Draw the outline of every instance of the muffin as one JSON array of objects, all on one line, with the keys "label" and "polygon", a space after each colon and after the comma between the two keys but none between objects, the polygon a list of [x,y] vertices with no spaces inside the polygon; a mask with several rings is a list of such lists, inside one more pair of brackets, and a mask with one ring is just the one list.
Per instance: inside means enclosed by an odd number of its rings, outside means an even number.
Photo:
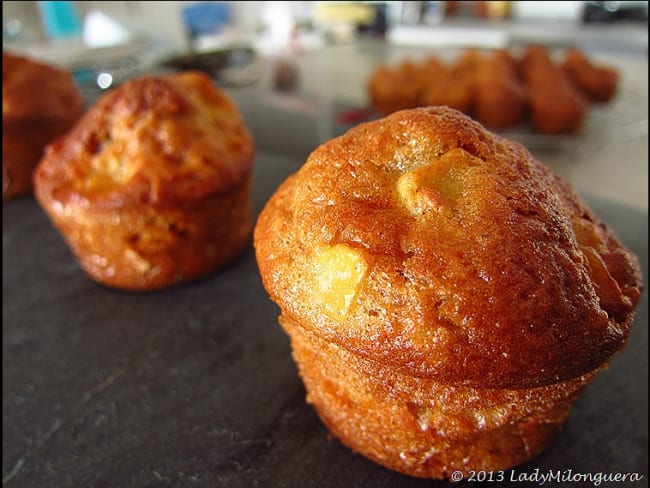
[{"label": "muffin", "polygon": [[570,80],[589,101],[599,103],[603,103],[611,101],[617,93],[618,85],[618,71],[614,68],[598,65],[590,61],[586,54],[577,48],[571,48],[566,51],[564,60],[561,66],[564,71]]},{"label": "muffin", "polygon": [[371,73],[367,83],[367,88],[370,98],[371,107],[380,114],[386,115],[399,110],[417,107],[419,103],[420,92],[426,83],[427,71],[424,67],[410,60],[406,60],[394,67],[386,66],[381,66]]},{"label": "muffin", "polygon": [[523,85],[519,77],[512,58],[502,50],[483,55],[477,65],[476,76],[473,117],[487,128],[495,130],[508,128],[523,122],[526,114],[526,97]]},{"label": "muffin", "polygon": [[544,134],[573,134],[579,132],[583,125],[588,106],[587,100],[571,82],[562,68],[555,64],[547,50],[541,46],[529,46],[524,53],[521,64],[521,70],[528,96],[528,102],[531,121],[533,128],[538,132]]},{"label": "muffin", "polygon": [[31,193],[33,171],[43,154],[44,147],[55,138],[69,130],[83,113],[84,106],[82,98],[71,74],[64,70],[35,61],[3,50],[3,200],[25,195]]},{"label": "muffin", "polygon": [[250,241],[252,226],[252,204],[251,191],[254,142],[234,102],[203,73],[192,71],[165,76],[145,76],[127,81],[102,97],[68,134],[49,145],[35,172],[35,196],[70,246],[81,266],[91,278],[107,286],[127,290],[149,290],[167,287],[209,274],[237,257]]},{"label": "muffin", "polygon": [[420,92],[418,106],[423,106],[444,105],[458,110],[467,114],[471,113],[474,101],[474,86],[473,79],[469,76],[459,76],[455,73],[449,67],[441,65],[435,72],[430,72],[431,74],[426,81]]},{"label": "muffin", "polygon": [[643,285],[638,261],[567,183],[534,158],[523,146],[494,134],[460,112],[443,106],[403,110],[378,120],[362,124],[316,148],[299,171],[287,178],[265,205],[254,230],[254,248],[263,285],[280,310],[279,322],[290,338],[293,355],[307,391],[307,399],[332,433],[351,449],[388,468],[417,477],[446,478],[455,471],[507,469],[532,458],[551,443],[566,421],[572,402],[626,342]]}]

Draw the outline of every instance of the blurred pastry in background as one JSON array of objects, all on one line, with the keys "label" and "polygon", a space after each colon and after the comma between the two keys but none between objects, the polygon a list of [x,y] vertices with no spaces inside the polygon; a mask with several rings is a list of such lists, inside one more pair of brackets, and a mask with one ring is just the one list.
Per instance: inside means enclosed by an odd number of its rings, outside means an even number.
[{"label": "blurred pastry in background", "polygon": [[609,67],[597,65],[591,61],[582,51],[576,48],[571,48],[566,51],[564,60],[562,64],[562,68],[572,82],[586,97],[589,101],[601,103],[610,101],[615,96],[618,86],[618,71]]},{"label": "blurred pastry in background", "polygon": [[381,114],[388,114],[400,110],[418,106],[420,92],[425,83],[425,78],[419,66],[414,61],[406,60],[396,67],[384,66],[380,67],[372,73],[368,81],[368,90],[372,107]]},{"label": "blurred pastry in background", "polygon": [[519,77],[519,73],[520,61],[515,55],[508,50],[504,48],[500,49],[497,49],[486,51],[487,55],[497,60],[507,66],[509,71],[515,74],[515,76]]},{"label": "blurred pastry in background", "polygon": [[252,228],[252,202],[251,195],[254,142],[234,102],[205,73],[196,71],[158,77],[146,76],[127,81],[99,99],[71,131],[48,146],[35,174],[35,196],[70,246],[82,267],[92,279],[110,287],[137,291],[164,288],[207,275],[237,257],[249,242]]},{"label": "blurred pastry in background", "polygon": [[582,127],[588,107],[588,102],[580,92],[573,85],[565,73],[553,60],[545,47],[536,45],[531,45],[526,48],[521,60],[521,74],[525,83],[532,127],[537,131],[544,134],[570,134],[578,132]]},{"label": "blurred pastry in background", "polygon": [[496,51],[482,56],[477,63],[473,115],[480,123],[491,129],[503,129],[522,123],[526,114],[526,97],[523,84],[519,77],[514,59],[502,51]]},{"label": "blurred pastry in background", "polygon": [[479,61],[482,55],[478,49],[471,48],[463,50],[453,64],[452,63],[451,71],[453,78],[459,82],[468,84],[473,91],[476,81],[476,73]]},{"label": "blurred pastry in background", "polygon": [[460,77],[467,77],[471,79],[475,74],[477,66],[481,56],[479,49],[470,48],[464,50],[459,56],[453,66],[452,71],[455,76]]},{"label": "blurred pastry in background", "polygon": [[50,142],[70,129],[83,113],[84,103],[78,88],[71,74],[65,70],[36,61],[23,56],[3,51],[3,200],[32,193],[32,177],[34,169],[43,154],[44,147]]},{"label": "blurred pastry in background", "polygon": [[468,114],[472,110],[474,96],[473,83],[471,76],[459,76],[453,72],[451,67],[446,66],[439,61],[435,61],[433,57],[427,60],[425,69],[427,73],[424,85],[421,90],[419,100],[419,106],[433,106],[444,105],[461,111]]},{"label": "blurred pastry in background", "polygon": [[383,116],[402,109],[427,106],[446,106],[462,111],[492,130],[504,130],[517,127],[541,134],[575,134],[581,130],[591,102],[608,102],[616,94],[619,73],[610,68],[595,65],[580,50],[573,48],[567,48],[564,63],[555,62],[546,46],[528,45],[520,56],[507,49],[485,50],[471,48],[461,51],[454,62],[445,63],[435,55],[431,55],[422,62],[405,59],[398,66],[381,65],[371,73],[367,85],[371,109]]},{"label": "blurred pastry in background", "polygon": [[423,72],[424,79],[430,79],[438,75],[439,73],[448,71],[448,66],[440,59],[436,56],[428,56],[421,64],[421,68]]}]

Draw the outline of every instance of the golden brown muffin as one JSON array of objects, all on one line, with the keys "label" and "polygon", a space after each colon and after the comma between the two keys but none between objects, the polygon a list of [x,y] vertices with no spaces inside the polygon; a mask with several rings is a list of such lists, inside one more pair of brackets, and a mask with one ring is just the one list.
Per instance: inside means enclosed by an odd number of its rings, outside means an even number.
[{"label": "golden brown muffin", "polygon": [[44,147],[55,138],[69,130],[82,114],[84,108],[82,98],[71,74],[64,70],[3,51],[3,200],[28,194],[32,191],[32,175],[35,167],[42,156]]},{"label": "golden brown muffin", "polygon": [[477,49],[468,49],[463,51],[457,60],[451,66],[439,71],[436,76],[430,76],[420,93],[419,106],[447,106],[458,110],[469,115],[473,114],[476,94],[476,76],[477,68],[481,55]]},{"label": "golden brown muffin", "polygon": [[[409,60],[405,60],[395,67],[381,66],[371,73],[367,85],[371,106],[381,114],[386,115],[399,110],[417,107],[419,102],[420,93],[426,81],[427,74],[423,66]],[[432,64],[427,64],[427,68],[431,68]]]},{"label": "golden brown muffin", "polygon": [[564,423],[575,397],[626,342],[642,287],[639,262],[569,186],[520,145],[493,134],[458,111],[442,106],[401,111],[357,127],[317,148],[298,172],[288,178],[268,201],[255,226],[254,247],[263,284],[281,312],[280,323],[290,337],[294,357],[308,393],[307,398],[334,435],[352,449],[389,468],[414,476],[444,478],[456,471],[505,469],[526,461],[549,445]]},{"label": "golden brown muffin", "polygon": [[418,106],[426,106],[445,105],[469,114],[471,111],[473,103],[473,84],[468,76],[458,76],[448,67],[440,62],[436,62],[434,58],[430,58],[425,66],[427,76],[420,93]]},{"label": "golden brown muffin", "polygon": [[560,66],[555,64],[547,50],[540,46],[529,46],[526,50],[522,59],[522,75],[525,82],[532,125],[536,131],[545,134],[570,134],[579,132],[583,125],[588,106],[587,101],[584,97],[572,84]]},{"label": "golden brown muffin", "polygon": [[470,114],[473,108],[474,92],[474,87],[468,80],[462,79],[454,79],[450,72],[440,73],[440,75],[436,80],[426,84],[420,93],[419,106],[429,106],[444,105],[456,109],[465,113]]},{"label": "golden brown muffin", "polygon": [[602,103],[610,101],[616,94],[618,87],[618,71],[612,68],[593,64],[583,52],[576,48],[571,48],[566,51],[564,60],[562,64],[562,68],[569,78],[574,84],[590,101],[595,102]]},{"label": "golden brown muffin", "polygon": [[523,83],[519,78],[513,60],[504,51],[500,50],[482,56],[477,64],[475,78],[475,89],[473,117],[489,129],[504,129],[523,122],[526,112],[526,97]]},{"label": "golden brown muffin", "polygon": [[308,392],[308,402],[313,405],[325,424],[345,445],[384,466],[412,476],[443,478],[458,469],[466,474],[468,470],[498,471],[525,462],[548,446],[560,430],[570,411],[571,404],[593,377],[593,373],[553,385],[529,389],[488,389],[448,385],[426,378],[419,378],[400,373],[394,369],[354,354],[281,316],[280,322],[290,337],[293,354]]},{"label": "golden brown muffin", "polygon": [[71,247],[84,270],[95,280],[108,286],[131,290],[146,290],[166,287],[208,274],[238,256],[249,241],[252,224],[251,184],[254,143],[233,101],[204,74],[195,71],[161,77],[146,76],[128,81],[102,97],[86,114],[73,130],[49,146],[35,173],[35,196]]},{"label": "golden brown muffin", "polygon": [[452,72],[456,78],[466,78],[472,81],[481,58],[481,51],[474,48],[470,48],[462,51],[462,52],[452,67]]}]

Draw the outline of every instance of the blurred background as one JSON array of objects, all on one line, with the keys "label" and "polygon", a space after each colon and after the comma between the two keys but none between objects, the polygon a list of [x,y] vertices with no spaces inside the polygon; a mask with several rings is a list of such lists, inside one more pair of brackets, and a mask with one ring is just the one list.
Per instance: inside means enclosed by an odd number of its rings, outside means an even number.
[{"label": "blurred background", "polygon": [[615,68],[620,76],[618,94],[612,103],[591,108],[583,131],[573,136],[546,136],[532,133],[523,126],[507,133],[525,144],[534,154],[585,193],[647,210],[648,2],[524,1],[520,2],[442,1],[353,2],[295,1],[198,2],[104,1],[4,1],[3,7],[3,47],[72,70],[89,105],[105,91],[129,78],[148,73],[162,73],[182,69],[202,69],[234,97],[254,135],[259,150],[280,153],[294,158],[298,167],[317,145],[368,118],[367,80],[376,68],[409,60],[421,60],[432,55],[451,61],[467,48],[519,50],[530,44],[541,44],[554,51],[578,46],[594,61]]}]

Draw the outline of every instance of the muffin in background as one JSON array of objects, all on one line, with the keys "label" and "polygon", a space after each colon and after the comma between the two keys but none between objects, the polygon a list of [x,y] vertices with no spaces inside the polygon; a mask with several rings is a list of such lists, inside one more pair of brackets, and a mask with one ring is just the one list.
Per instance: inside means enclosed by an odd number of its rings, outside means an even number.
[{"label": "muffin in background", "polygon": [[505,51],[501,50],[482,56],[477,64],[473,115],[475,119],[488,129],[495,130],[503,129],[521,124],[527,115],[526,96],[523,83],[518,76],[516,61]]},{"label": "muffin in background", "polygon": [[583,94],[588,99],[592,102],[599,103],[605,103],[611,101],[615,96],[618,90],[619,78],[619,74],[617,70],[611,67],[600,65],[593,62],[579,48],[571,48],[566,51],[564,60],[561,65],[562,68],[572,82]]},{"label": "muffin in background", "polygon": [[525,84],[532,126],[538,132],[544,134],[574,134],[579,132],[583,127],[588,108],[588,101],[580,91],[576,88],[562,68],[554,62],[548,50],[542,46],[536,45],[531,45],[526,48],[521,60],[521,72]]},{"label": "muffin in background", "polygon": [[70,129],[83,113],[84,105],[81,95],[70,73],[62,69],[32,60],[27,57],[3,51],[3,200],[26,195],[32,192],[32,180],[34,168],[42,157],[45,146],[50,142]]},{"label": "muffin in background", "polygon": [[381,114],[386,115],[395,111],[418,106],[420,93],[426,82],[427,72],[417,63],[407,60],[394,68],[383,66],[373,72],[367,82],[367,89],[371,99],[371,106]]},{"label": "muffin in background", "polygon": [[48,146],[35,174],[35,196],[67,241],[82,267],[92,279],[107,286],[128,290],[148,290],[168,287],[209,274],[237,257],[249,242],[252,228],[252,198],[251,194],[254,142],[235,104],[206,74],[192,71],[165,76],[145,76],[127,81],[102,97],[67,135]]},{"label": "muffin in background", "polygon": [[515,50],[466,48],[450,63],[445,63],[433,53],[423,63],[406,58],[397,65],[379,64],[369,75],[365,85],[370,110],[381,117],[402,109],[431,106],[445,106],[456,109],[472,117],[488,129],[498,131],[516,129],[543,135],[575,135],[582,131],[591,103],[608,103],[615,97],[619,82],[619,72],[612,67],[596,64],[577,48],[565,48],[563,62],[555,62],[553,50],[538,44],[529,44],[518,54]]},{"label": "muffin in background", "polygon": [[454,472],[505,470],[529,460],[553,443],[579,394],[626,344],[643,284],[638,260],[568,184],[536,159],[521,145],[494,134],[460,112],[443,106],[399,111],[381,119],[360,125],[318,147],[297,172],[286,179],[262,210],[254,230],[254,247],[263,284],[280,311],[279,323],[290,338],[293,357],[307,392],[307,399],[327,427],[344,445],[385,467],[416,477],[447,478]]}]

